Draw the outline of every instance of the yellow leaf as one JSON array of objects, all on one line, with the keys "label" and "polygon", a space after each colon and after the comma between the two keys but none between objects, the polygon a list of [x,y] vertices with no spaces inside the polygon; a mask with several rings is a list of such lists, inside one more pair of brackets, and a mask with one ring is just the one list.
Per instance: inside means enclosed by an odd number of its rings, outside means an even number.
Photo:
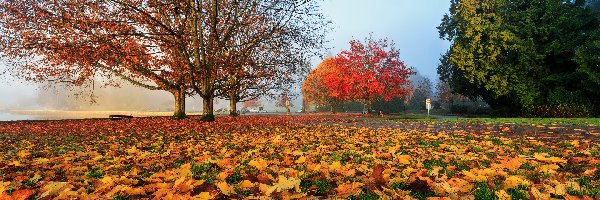
[{"label": "yellow leaf", "polygon": [[130,154],[134,154],[138,152],[137,148],[135,147],[137,146],[132,146],[132,147],[126,150],[126,152]]},{"label": "yellow leaf", "polygon": [[594,169],[587,170],[582,174],[586,175],[593,175],[597,170],[597,168],[592,168]]},{"label": "yellow leaf", "polygon": [[185,177],[183,177],[179,178],[179,179],[175,181],[174,186],[175,187],[176,187],[185,181]]},{"label": "yellow leaf", "polygon": [[13,165],[17,167],[22,166],[20,162],[15,160],[16,161],[11,162],[10,165]]},{"label": "yellow leaf", "polygon": [[[192,175],[191,168],[191,164],[189,163],[185,164],[184,164],[179,167],[179,169],[176,169],[176,172],[181,176],[190,176]],[[136,172],[137,174],[137,170],[136,168]]]},{"label": "yellow leaf", "polygon": [[575,140],[573,141],[572,141],[569,143],[575,147],[579,147],[580,146],[579,141]]},{"label": "yellow leaf", "polygon": [[136,168],[133,168],[129,173],[130,176],[137,176],[139,172],[140,171]]},{"label": "yellow leaf", "polygon": [[73,186],[66,182],[51,182],[49,183],[43,187],[42,191],[45,191],[37,198],[42,198],[48,196],[55,196],[61,193],[63,193],[70,190]]},{"label": "yellow leaf", "polygon": [[453,178],[448,181],[448,182],[456,191],[466,193],[471,191],[472,186],[468,181],[458,178]]},{"label": "yellow leaf", "polygon": [[143,188],[132,188],[128,186],[125,190],[123,190],[126,194],[131,195],[144,195],[146,194]]},{"label": "yellow leaf", "polygon": [[98,191],[104,191],[109,189],[113,186],[115,185],[115,181],[112,177],[108,176],[104,176],[100,181],[101,183],[98,188],[95,189]]},{"label": "yellow leaf", "polygon": [[280,175],[278,178],[277,189],[279,191],[286,190],[290,189],[295,188],[298,190],[299,190],[299,188],[301,180],[300,179],[292,178],[294,177],[287,178],[284,176]]},{"label": "yellow leaf", "polygon": [[522,158],[516,157],[518,158],[514,158],[507,160],[500,160],[500,161],[502,168],[505,168],[511,170],[509,171],[513,171],[520,168],[520,167],[525,160],[526,159]]},{"label": "yellow leaf", "polygon": [[351,195],[355,194],[360,191],[360,187],[361,187],[365,184],[357,182],[352,182],[354,183],[349,183],[343,184],[337,187],[335,190],[340,197],[346,198]]},{"label": "yellow leaf", "polygon": [[532,184],[528,181],[521,178],[517,176],[509,176],[504,182],[504,189],[510,189],[516,187],[520,185],[523,185],[528,186]]},{"label": "yellow leaf", "polygon": [[544,153],[544,154],[535,153],[534,156],[534,158],[540,161],[546,162],[561,163],[567,163],[567,160],[561,158],[555,157],[546,157],[547,154]]},{"label": "yellow leaf", "polygon": [[251,181],[247,180],[245,180],[241,182],[237,185],[241,188],[243,189],[247,189],[246,190],[254,187],[254,185]]},{"label": "yellow leaf", "polygon": [[251,160],[248,164],[251,166],[252,166],[256,167],[259,171],[261,171],[265,170],[268,166],[267,162],[262,159],[259,158],[258,160],[253,160],[255,159]]},{"label": "yellow leaf", "polygon": [[38,164],[43,164],[49,162],[50,160],[46,158],[38,158],[34,160],[34,163],[40,165]]},{"label": "yellow leaf", "polygon": [[279,135],[277,135],[272,139],[272,143],[276,143],[275,144],[279,143],[282,139],[283,138]]},{"label": "yellow leaf", "polygon": [[554,194],[558,195],[562,195],[561,196],[566,194],[566,190],[565,185],[561,184],[559,184],[555,186]]},{"label": "yellow leaf", "polygon": [[218,182],[214,184],[221,190],[221,192],[227,196],[229,196],[235,194],[237,194],[236,193],[235,189],[225,182]]},{"label": "yellow leaf", "polygon": [[[448,194],[452,194],[456,193],[456,191],[453,187],[452,188],[448,182],[445,182],[441,183],[435,183],[435,190],[437,194],[438,192],[443,194],[444,193]],[[441,189],[441,193],[440,191]]]},{"label": "yellow leaf", "polygon": [[11,183],[9,182],[0,182],[0,194],[4,193],[5,190],[6,192],[7,188],[8,190]]},{"label": "yellow leaf", "polygon": [[341,168],[341,163],[338,161],[337,161],[333,163],[329,166],[329,169],[333,171],[337,170]]},{"label": "yellow leaf", "polygon": [[260,183],[259,185],[259,189],[261,193],[265,194],[266,196],[270,196],[269,189],[270,187],[268,185]]},{"label": "yellow leaf", "polygon": [[302,156],[298,158],[295,162],[297,164],[301,164],[305,162],[306,161],[306,157]]},{"label": "yellow leaf", "polygon": [[511,200],[511,196],[504,190],[499,190],[501,191],[497,191],[495,192],[496,196],[500,199],[498,200]]},{"label": "yellow leaf", "polygon": [[397,155],[398,163],[398,164],[405,165],[411,164],[410,163],[411,156],[409,155],[399,155],[398,157]]},{"label": "yellow leaf", "polygon": [[201,185],[204,181],[204,180],[197,181],[192,179],[188,180],[187,179],[186,177],[182,177],[178,179],[173,186],[174,187],[172,188],[185,193],[192,190],[197,186]]},{"label": "yellow leaf", "polygon": [[224,180],[230,175],[226,172],[221,172],[219,173],[218,173],[216,178],[219,180]]},{"label": "yellow leaf", "polygon": [[469,171],[467,171],[463,170],[462,173],[470,180],[475,182],[479,182],[487,180],[487,177],[482,175],[477,175]]},{"label": "yellow leaf", "polygon": [[311,171],[315,172],[320,170],[321,169],[321,165],[319,164],[310,164],[309,162],[308,167],[308,169]]},{"label": "yellow leaf", "polygon": [[209,200],[215,198],[208,192],[201,192],[201,193],[197,195],[192,197],[193,200]]},{"label": "yellow leaf", "polygon": [[26,150],[23,150],[19,151],[17,155],[21,158],[25,158],[29,156],[31,154]]},{"label": "yellow leaf", "polygon": [[554,164],[550,164],[546,165],[543,165],[539,166],[540,173],[541,172],[548,174],[552,174],[556,173],[556,171],[559,167],[558,165]]},{"label": "yellow leaf", "polygon": [[404,176],[409,176],[413,173],[418,171],[419,170],[409,167],[405,168],[402,172],[402,174],[406,175]]}]

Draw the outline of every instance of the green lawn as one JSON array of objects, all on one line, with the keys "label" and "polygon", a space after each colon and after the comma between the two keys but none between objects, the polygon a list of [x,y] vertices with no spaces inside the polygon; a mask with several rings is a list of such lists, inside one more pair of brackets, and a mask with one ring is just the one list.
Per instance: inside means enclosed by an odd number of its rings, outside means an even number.
[{"label": "green lawn", "polygon": [[440,119],[438,120],[447,122],[472,123],[480,123],[503,124],[511,124],[534,125],[539,125],[541,124],[550,125],[554,124],[559,125],[600,125],[600,118],[457,118],[453,119]]},{"label": "green lawn", "polygon": [[473,123],[496,124],[510,124],[533,125],[539,125],[543,124],[548,125],[596,125],[596,126],[600,125],[600,118],[490,118],[486,117],[480,118],[455,118],[435,119],[431,117],[428,118],[427,115],[421,114],[400,114],[398,115],[390,115],[386,116],[387,120],[397,121],[401,121],[405,120],[414,121],[429,120],[442,122],[459,123]]}]

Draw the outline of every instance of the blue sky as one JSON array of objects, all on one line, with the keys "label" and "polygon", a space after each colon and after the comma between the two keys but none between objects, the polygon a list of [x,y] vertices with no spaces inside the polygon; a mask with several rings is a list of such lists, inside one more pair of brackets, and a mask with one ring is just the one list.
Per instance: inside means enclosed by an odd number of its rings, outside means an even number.
[{"label": "blue sky", "polygon": [[[421,75],[430,78],[433,82],[437,81],[436,68],[439,62],[439,56],[449,48],[449,43],[440,39],[436,28],[441,21],[443,14],[448,12],[449,0],[324,0],[322,4],[323,12],[333,23],[334,28],[327,38],[331,41],[328,45],[331,49],[331,54],[336,54],[340,51],[349,47],[348,43],[353,37],[362,40],[371,33],[377,38],[386,37],[395,41],[396,47],[400,49],[402,58],[408,66],[414,67]],[[0,80],[0,108],[14,106],[18,104],[35,104],[37,93],[35,85],[4,76]],[[317,65],[319,61],[315,60],[312,65]],[[168,92],[163,94],[169,96]]]},{"label": "blue sky", "polygon": [[349,47],[348,43],[353,37],[362,40],[371,33],[377,38],[389,38],[395,41],[396,47],[400,49],[402,58],[408,66],[412,66],[422,75],[431,79],[436,83],[437,77],[436,68],[439,62],[440,55],[446,51],[450,44],[446,41],[439,39],[439,35],[436,27],[440,24],[442,17],[448,10],[450,4],[448,0],[421,0],[417,1],[411,0],[323,0],[323,12],[334,22],[334,31],[329,35],[331,50],[333,54]]}]

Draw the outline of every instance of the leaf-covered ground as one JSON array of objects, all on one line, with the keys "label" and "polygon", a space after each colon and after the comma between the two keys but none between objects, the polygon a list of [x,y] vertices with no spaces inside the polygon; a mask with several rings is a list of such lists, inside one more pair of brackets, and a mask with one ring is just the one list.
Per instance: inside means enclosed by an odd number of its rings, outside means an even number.
[{"label": "leaf-covered ground", "polygon": [[[263,197],[277,199],[308,198],[369,199],[425,199],[429,198],[470,199],[600,199],[600,148],[594,127],[578,127],[560,132],[560,127],[531,132],[509,126],[442,124],[422,122],[369,123],[360,118],[335,118],[319,116],[245,116],[236,118],[222,117],[211,123],[199,122],[197,118],[174,120],[167,118],[142,118],[118,120],[80,120],[21,122],[0,122],[0,199],[54,199],[77,198],[112,199],[252,199]],[[541,139],[546,135],[559,135],[551,139]]]}]

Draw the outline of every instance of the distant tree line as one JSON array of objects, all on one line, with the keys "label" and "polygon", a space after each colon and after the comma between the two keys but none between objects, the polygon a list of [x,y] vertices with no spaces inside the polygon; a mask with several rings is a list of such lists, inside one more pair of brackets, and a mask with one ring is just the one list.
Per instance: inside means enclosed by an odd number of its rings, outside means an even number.
[{"label": "distant tree line", "polygon": [[573,117],[600,116],[600,50],[599,1],[567,0],[544,0],[540,1],[522,0],[451,0],[450,12],[445,15],[439,27],[440,37],[453,43],[447,53],[442,56],[438,71],[441,80],[449,85],[453,92],[474,99],[479,97],[489,104],[497,115],[510,116]]}]

